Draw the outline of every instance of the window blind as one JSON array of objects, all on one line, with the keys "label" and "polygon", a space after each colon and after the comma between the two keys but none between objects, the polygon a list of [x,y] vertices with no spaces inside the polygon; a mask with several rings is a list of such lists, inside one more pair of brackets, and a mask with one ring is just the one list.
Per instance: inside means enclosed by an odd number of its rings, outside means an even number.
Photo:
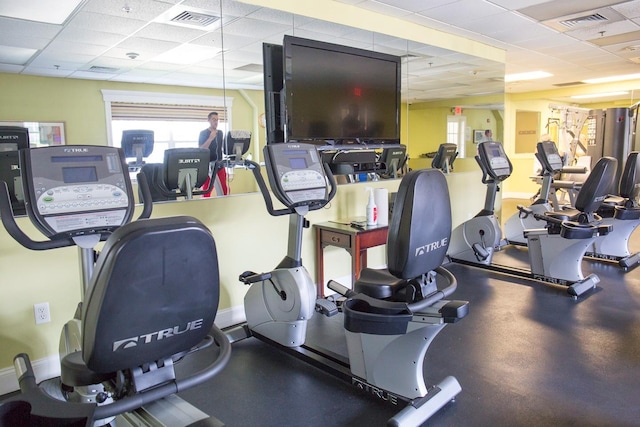
[{"label": "window blind", "polygon": [[209,113],[214,111],[218,113],[220,122],[227,122],[226,109],[222,106],[217,107],[207,106],[140,103],[111,102],[111,110],[112,120],[154,120],[177,121],[201,121],[205,122]]}]

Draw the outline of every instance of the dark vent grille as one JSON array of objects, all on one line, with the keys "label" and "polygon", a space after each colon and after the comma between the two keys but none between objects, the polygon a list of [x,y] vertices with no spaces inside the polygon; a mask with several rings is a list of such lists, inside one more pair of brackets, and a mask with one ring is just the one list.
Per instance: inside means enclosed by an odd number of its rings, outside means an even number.
[{"label": "dark vent grille", "polygon": [[554,86],[561,87],[572,86],[585,84],[585,83],[580,81],[576,81],[574,82],[570,82],[554,84]]},{"label": "dark vent grille", "polygon": [[572,28],[577,26],[591,23],[595,23],[604,21],[608,21],[608,18],[598,13],[588,15],[566,20],[560,21],[560,24],[564,25],[565,27]]},{"label": "dark vent grille", "polygon": [[208,26],[217,21],[220,17],[194,12],[189,11],[185,11],[170,20],[173,22],[197,26],[202,27]]},{"label": "dark vent grille", "polygon": [[103,73],[115,73],[119,71],[119,69],[114,67],[94,66],[93,66],[88,69],[88,71],[92,72]]}]

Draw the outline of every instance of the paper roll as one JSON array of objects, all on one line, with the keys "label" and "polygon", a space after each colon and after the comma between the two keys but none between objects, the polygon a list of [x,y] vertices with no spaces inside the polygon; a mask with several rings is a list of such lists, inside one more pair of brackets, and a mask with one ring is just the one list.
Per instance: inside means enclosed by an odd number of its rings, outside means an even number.
[{"label": "paper roll", "polygon": [[387,226],[389,219],[389,207],[388,190],[383,188],[375,188],[374,191],[374,199],[377,209],[378,214],[378,218],[377,225]]}]

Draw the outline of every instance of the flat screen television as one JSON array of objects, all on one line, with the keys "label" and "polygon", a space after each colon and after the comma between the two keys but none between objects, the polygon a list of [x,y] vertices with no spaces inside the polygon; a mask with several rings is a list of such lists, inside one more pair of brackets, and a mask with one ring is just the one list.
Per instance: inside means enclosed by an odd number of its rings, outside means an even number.
[{"label": "flat screen television", "polygon": [[283,49],[284,93],[284,138],[285,142],[300,141],[323,141],[330,144],[353,143],[399,143],[401,66],[400,57],[383,53],[285,35]]}]

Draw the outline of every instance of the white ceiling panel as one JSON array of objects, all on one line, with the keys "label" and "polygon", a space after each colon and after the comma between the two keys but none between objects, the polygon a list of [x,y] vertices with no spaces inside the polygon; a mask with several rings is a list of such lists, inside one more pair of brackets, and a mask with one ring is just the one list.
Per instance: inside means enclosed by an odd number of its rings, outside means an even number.
[{"label": "white ceiling panel", "polygon": [[145,26],[148,22],[132,19],[125,17],[114,16],[96,13],[84,12],[80,12],[72,19],[66,27],[69,29],[88,30],[100,32],[118,34],[126,36],[136,31]]},{"label": "white ceiling panel", "polygon": [[0,2],[0,15],[10,17],[26,20],[58,24],[62,24],[67,18],[78,6],[83,0],[57,0],[54,2],[44,2],[37,0],[4,0]]},{"label": "white ceiling panel", "polygon": [[0,45],[0,63],[10,64],[17,65],[25,65],[29,60],[37,51],[36,49],[23,48],[19,47],[9,46]]}]

